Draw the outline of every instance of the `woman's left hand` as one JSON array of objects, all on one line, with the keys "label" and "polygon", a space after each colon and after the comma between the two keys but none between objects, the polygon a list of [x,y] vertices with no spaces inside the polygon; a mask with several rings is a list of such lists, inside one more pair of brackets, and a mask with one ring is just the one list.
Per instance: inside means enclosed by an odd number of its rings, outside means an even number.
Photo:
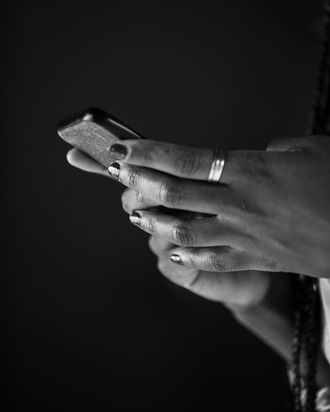
[{"label": "woman's left hand", "polygon": [[123,140],[118,154],[119,162],[108,169],[112,177],[150,201],[169,208],[208,214],[200,219],[188,219],[150,210],[135,210],[139,213],[131,221],[147,232],[165,239],[178,246],[172,253],[172,261],[189,267],[212,272],[221,272],[254,270],[298,273],[322,277],[330,276],[330,139],[325,136],[289,139],[272,142],[266,151],[228,151],[220,184],[209,183],[207,179],[213,156],[213,151],[148,140]]}]

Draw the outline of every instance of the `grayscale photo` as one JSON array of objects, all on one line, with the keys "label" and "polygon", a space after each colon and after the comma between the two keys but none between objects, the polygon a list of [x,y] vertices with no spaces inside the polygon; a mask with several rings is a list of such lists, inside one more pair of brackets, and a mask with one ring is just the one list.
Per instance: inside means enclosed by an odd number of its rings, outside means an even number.
[{"label": "grayscale photo", "polygon": [[141,411],[164,412],[323,412],[330,411],[330,0],[225,1],[125,1],[115,0],[39,2],[18,0],[1,4],[3,118],[2,125],[3,241],[2,296],[2,411],[16,412],[100,412]]}]

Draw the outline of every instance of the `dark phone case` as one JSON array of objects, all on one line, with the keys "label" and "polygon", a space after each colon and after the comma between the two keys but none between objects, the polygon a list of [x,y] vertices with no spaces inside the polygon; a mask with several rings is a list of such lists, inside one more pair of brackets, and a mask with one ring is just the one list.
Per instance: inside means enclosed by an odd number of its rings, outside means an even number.
[{"label": "dark phone case", "polygon": [[60,122],[58,126],[58,133],[61,138],[73,146],[86,153],[103,166],[107,167],[114,161],[109,151],[112,144],[119,140],[143,138],[141,135],[134,131],[112,116],[101,109],[93,108],[89,109],[65,119]]}]

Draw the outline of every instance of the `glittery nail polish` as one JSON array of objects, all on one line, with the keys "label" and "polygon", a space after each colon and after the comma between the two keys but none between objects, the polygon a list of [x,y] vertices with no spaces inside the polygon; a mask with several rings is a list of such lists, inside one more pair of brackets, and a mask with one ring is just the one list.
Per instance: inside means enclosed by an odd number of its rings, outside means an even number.
[{"label": "glittery nail polish", "polygon": [[143,196],[139,191],[137,194],[137,200],[141,202],[143,202],[144,201]]},{"label": "glittery nail polish", "polygon": [[183,265],[182,259],[179,255],[175,254],[173,254],[170,256],[170,260],[174,263],[181,265]]},{"label": "glittery nail polish", "polygon": [[110,175],[113,179],[118,181],[119,179],[120,169],[120,165],[116,162],[112,163],[111,163],[108,168],[108,171]]},{"label": "glittery nail polish", "polygon": [[135,212],[133,212],[129,217],[131,223],[137,226],[141,226],[141,217],[139,213]]}]

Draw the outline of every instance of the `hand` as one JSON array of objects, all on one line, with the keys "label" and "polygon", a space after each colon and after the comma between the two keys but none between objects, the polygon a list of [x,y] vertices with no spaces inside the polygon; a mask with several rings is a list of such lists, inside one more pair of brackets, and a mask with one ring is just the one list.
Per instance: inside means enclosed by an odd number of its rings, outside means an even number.
[{"label": "hand", "polygon": [[270,308],[272,304],[273,296],[277,290],[283,286],[279,283],[279,278],[275,279],[274,273],[268,273],[253,271],[246,271],[231,273],[216,273],[203,271],[174,264],[169,258],[174,245],[159,237],[151,236],[149,240],[149,245],[152,252],[158,257],[158,269],[168,279],[178,285],[207,299],[222,303],[230,310],[236,312],[244,312],[253,310],[257,308],[265,307]]},{"label": "hand", "polygon": [[179,246],[175,251],[177,262],[189,267],[211,272],[218,271],[222,272],[251,270],[295,272],[313,276],[329,276],[330,260],[329,246],[330,240],[330,141],[327,137],[316,136],[308,138],[289,139],[272,143],[266,151],[229,151],[220,185],[206,182],[213,152],[206,149],[196,149],[160,142],[133,140],[122,142],[128,151],[126,157],[119,162],[120,170],[112,168],[113,175],[123,184],[139,192],[142,196],[166,207],[206,213],[214,216],[202,219],[189,221],[157,212],[141,210],[139,224],[142,229]]},{"label": "hand", "polygon": [[[177,246],[169,241],[156,236],[150,236],[149,243],[150,248],[158,259],[158,269],[164,276],[174,283],[191,291],[207,299],[222,303],[235,313],[240,314],[262,309],[270,310],[284,300],[289,290],[288,279],[280,274],[252,271],[246,271],[231,273],[227,272],[219,273],[207,271],[202,271],[198,269],[175,264],[170,260],[170,256]],[[160,213],[161,209],[156,202],[142,197],[140,193],[127,188],[122,195],[122,204],[125,211],[130,215],[137,209],[142,210],[151,210]],[[105,169],[76,149],[69,151],[68,161],[83,170],[109,176]],[[177,210],[176,214],[187,220],[191,218],[189,212],[182,211],[178,214]]]},{"label": "hand", "polygon": [[[149,246],[151,250],[158,258],[158,269],[164,276],[174,283],[191,291],[207,299],[223,303],[231,310],[237,313],[247,312],[256,309],[265,308],[269,309],[276,304],[279,299],[282,301],[284,296],[288,293],[288,287],[283,284],[289,280],[280,277],[282,275],[267,272],[247,271],[227,273],[219,273],[203,271],[196,268],[187,267],[173,263],[170,259],[170,257],[177,246],[165,239],[155,236],[150,236],[149,241]],[[126,189],[123,194],[122,199],[123,208],[130,216],[135,209],[144,210],[149,209],[151,205],[147,199],[142,199],[136,191],[130,189]],[[189,213],[182,211],[181,217],[185,219],[190,219]],[[153,207],[153,212],[159,212],[160,208]]]}]

